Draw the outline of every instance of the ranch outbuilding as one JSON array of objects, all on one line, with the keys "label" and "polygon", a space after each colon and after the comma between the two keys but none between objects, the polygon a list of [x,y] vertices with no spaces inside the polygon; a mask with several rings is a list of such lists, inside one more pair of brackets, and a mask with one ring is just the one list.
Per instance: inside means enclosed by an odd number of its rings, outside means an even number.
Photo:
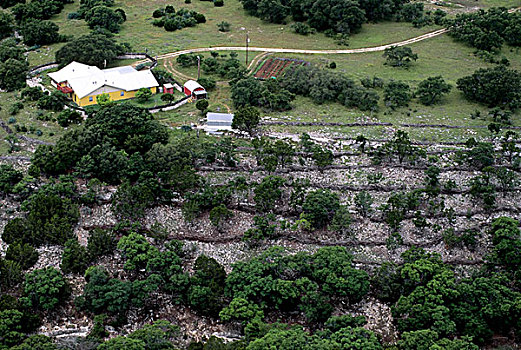
[{"label": "ranch outbuilding", "polygon": [[206,99],[207,97],[207,93],[203,86],[202,86],[197,82],[193,80],[189,80],[183,85],[183,90],[186,96],[190,96],[194,99]]}]

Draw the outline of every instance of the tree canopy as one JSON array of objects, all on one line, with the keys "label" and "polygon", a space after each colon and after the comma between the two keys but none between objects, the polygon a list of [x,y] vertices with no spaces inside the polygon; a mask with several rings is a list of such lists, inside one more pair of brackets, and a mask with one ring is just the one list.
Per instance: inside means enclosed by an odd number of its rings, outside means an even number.
[{"label": "tree canopy", "polygon": [[367,0],[355,1],[331,0],[314,0],[305,2],[290,0],[264,0],[260,1],[250,0],[241,0],[244,9],[251,14],[269,22],[277,23],[281,23],[290,15],[296,22],[305,22],[311,27],[321,31],[330,31],[347,34],[358,32],[363,24],[368,21],[377,21],[394,19],[408,1],[404,0],[380,1]]},{"label": "tree canopy", "polygon": [[489,68],[483,68],[476,71],[471,75],[458,79],[457,84],[458,89],[461,90],[467,99],[487,105],[489,107],[498,107],[516,109],[521,107],[521,74],[518,70],[509,69],[502,65]]},{"label": "tree canopy", "polygon": [[108,64],[114,61],[118,55],[120,55],[129,50],[129,46],[125,44],[118,44],[112,39],[102,34],[94,33],[82,36],[70,41],[56,52],[56,60],[62,67],[74,61],[103,68]]}]

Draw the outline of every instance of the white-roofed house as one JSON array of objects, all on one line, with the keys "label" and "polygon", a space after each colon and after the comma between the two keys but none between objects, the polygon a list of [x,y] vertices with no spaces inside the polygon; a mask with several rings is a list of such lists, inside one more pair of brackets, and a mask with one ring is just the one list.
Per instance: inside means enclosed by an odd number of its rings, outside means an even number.
[{"label": "white-roofed house", "polygon": [[135,93],[142,88],[150,89],[152,93],[156,93],[159,85],[157,81],[150,70],[138,71],[130,66],[126,66],[102,70],[94,66],[90,66],[75,62],[73,62],[60,70],[47,75],[51,78],[51,83],[59,90],[67,94],[75,102],[80,106],[92,105],[97,103],[96,98],[99,94],[107,93],[112,101],[122,100],[135,97]]}]

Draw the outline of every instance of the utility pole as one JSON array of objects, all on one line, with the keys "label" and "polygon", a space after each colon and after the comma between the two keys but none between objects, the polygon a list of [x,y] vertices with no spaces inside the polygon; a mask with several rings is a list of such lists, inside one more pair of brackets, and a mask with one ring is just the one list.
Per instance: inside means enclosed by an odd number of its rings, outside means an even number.
[{"label": "utility pole", "polygon": [[246,37],[246,68],[248,65],[248,51],[250,39],[249,40],[249,35],[247,32]]},{"label": "utility pole", "polygon": [[200,78],[200,56],[197,56],[198,63],[198,67],[197,80],[201,79]]}]

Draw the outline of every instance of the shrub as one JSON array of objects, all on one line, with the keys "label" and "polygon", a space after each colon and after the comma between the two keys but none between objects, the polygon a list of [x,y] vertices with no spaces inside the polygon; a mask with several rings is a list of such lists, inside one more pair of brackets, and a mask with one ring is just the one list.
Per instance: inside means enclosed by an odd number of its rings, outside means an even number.
[{"label": "shrub", "polygon": [[334,231],[338,233],[344,234],[348,232],[352,219],[348,209],[346,206],[341,206],[335,213],[333,217],[329,228]]},{"label": "shrub", "polygon": [[126,15],[121,13],[122,10],[118,11],[115,11],[108,7],[104,6],[96,6],[86,11],[84,16],[85,20],[91,29],[98,28],[102,28],[107,30],[113,33],[117,33],[120,29],[121,24],[125,21]]},{"label": "shrub", "polygon": [[35,248],[28,244],[24,243],[18,241],[9,245],[6,254],[6,259],[11,260],[18,263],[23,270],[26,270],[32,267],[38,260],[39,255]]},{"label": "shrub", "polygon": [[164,16],[165,14],[165,13],[164,9],[156,9],[153,13],[153,18],[160,18]]},{"label": "shrub", "polygon": [[143,103],[144,103],[151,99],[152,93],[149,88],[141,88],[136,92],[135,97],[138,102]]},{"label": "shrub", "polygon": [[57,112],[61,111],[65,107],[66,95],[58,91],[54,91],[49,95],[45,94],[37,100],[37,105],[39,108]]},{"label": "shrub", "polygon": [[224,0],[214,0],[214,6],[216,7],[220,7],[224,6]]},{"label": "shrub", "polygon": [[453,87],[449,84],[448,85],[440,75],[436,77],[430,77],[420,83],[417,90],[415,94],[419,99],[422,104],[427,105],[431,105],[441,100],[442,96],[449,93]]},{"label": "shrub", "polygon": [[48,267],[43,269],[39,269],[27,274],[24,285],[24,297],[21,299],[23,303],[29,307],[45,310],[51,310],[62,303],[68,296],[69,290],[68,284],[59,271],[52,267]]},{"label": "shrub", "polygon": [[122,255],[125,260],[124,269],[129,270],[135,270],[145,268],[150,260],[159,256],[159,250],[146,241],[145,237],[136,233],[130,233],[129,235],[121,238],[116,246],[122,253]]},{"label": "shrub", "polygon": [[112,254],[116,248],[117,243],[115,238],[113,234],[109,231],[104,230],[97,228],[90,233],[88,240],[87,247],[88,254],[91,260],[93,260],[103,256]]},{"label": "shrub", "polygon": [[84,292],[82,296],[75,301],[80,308],[86,309],[97,314],[107,311],[112,314],[123,314],[131,305],[130,299],[132,295],[132,283],[126,282],[116,279],[111,279],[105,269],[98,266],[93,266],[88,268],[85,274],[85,278],[87,283],[84,288]]},{"label": "shrub", "polygon": [[0,312],[0,345],[3,349],[7,349],[18,344],[22,341],[25,336],[23,332],[23,315],[20,311],[16,310],[5,310]]},{"label": "shrub", "polygon": [[12,165],[0,164],[0,193],[7,194],[12,193],[15,185],[23,179],[23,175],[19,170],[14,169]]},{"label": "shrub", "polygon": [[198,83],[205,88],[205,90],[209,91],[214,89],[216,86],[216,81],[210,78],[200,78],[199,80],[198,78]]},{"label": "shrub", "polygon": [[72,273],[83,274],[88,266],[89,260],[87,249],[79,244],[78,240],[76,238],[72,238],[66,242],[62,256],[62,261],[60,266],[61,270],[65,273]]},{"label": "shrub", "polygon": [[9,244],[19,240],[25,243],[33,244],[38,246],[44,244],[64,244],[73,234],[73,227],[76,223],[79,217],[79,211],[77,205],[73,204],[70,199],[63,199],[57,195],[53,194],[47,194],[38,192],[28,203],[28,208],[29,212],[26,218],[16,218],[9,221],[5,227],[2,239]]},{"label": "shrub", "polygon": [[410,101],[412,96],[411,92],[410,87],[407,83],[400,81],[391,81],[386,85],[384,93],[384,99],[386,106],[390,107],[391,109],[395,109],[399,107],[407,106]]},{"label": "shrub", "polygon": [[36,86],[34,87],[28,87],[24,88],[21,92],[21,95],[22,99],[30,101],[36,101],[40,99],[45,93],[42,89]]},{"label": "shrub", "polygon": [[231,28],[231,27],[230,23],[226,22],[227,21],[223,21],[217,24],[217,26],[219,31],[224,32],[229,32]]},{"label": "shrub", "polygon": [[167,94],[162,94],[160,98],[163,102],[170,103],[171,103],[175,100],[175,96],[172,94],[171,94],[165,93]]},{"label": "shrub", "polygon": [[306,197],[302,205],[303,217],[311,223],[314,228],[321,228],[327,225],[332,219],[337,211],[340,207],[338,195],[328,190],[317,190],[309,193]]},{"label": "shrub", "polygon": [[60,41],[64,38],[59,34],[59,27],[54,23],[50,21],[30,20],[24,23],[21,28],[21,33],[23,37],[24,43],[29,46],[34,45],[46,45],[55,43]]},{"label": "shrub", "polygon": [[313,34],[315,31],[307,24],[300,22],[298,22],[293,24],[292,23],[291,27],[295,32],[296,33],[302,35],[306,35]]},{"label": "shrub", "polygon": [[196,108],[201,111],[201,114],[203,114],[203,116],[209,106],[209,104],[208,100],[204,99],[200,100],[199,99],[196,103]]},{"label": "shrub", "polygon": [[273,309],[281,311],[303,311],[308,319],[314,322],[323,322],[329,317],[332,310],[329,298],[333,296],[348,299],[351,304],[360,300],[369,290],[368,276],[366,272],[354,269],[352,265],[352,257],[344,247],[332,247],[322,248],[312,255],[308,253],[301,252],[295,255],[287,256],[282,247],[272,247],[257,257],[247,261],[242,261],[233,265],[233,269],[226,279],[226,296],[233,298],[240,298],[251,301],[259,305],[264,309]]},{"label": "shrub", "polygon": [[[117,56],[126,52],[130,49],[129,44],[119,44],[105,35],[94,32],[93,33],[76,38],[70,41],[56,52],[56,60],[62,67],[74,61],[80,62],[85,64],[97,66],[101,68],[104,67],[105,63],[110,63],[115,60]],[[96,56],[91,53],[96,51]]]},{"label": "shrub", "polygon": [[226,221],[232,217],[233,217],[233,212],[228,209],[225,205],[221,204],[221,205],[217,206],[210,210],[209,217],[210,220],[212,224],[218,228],[221,228],[224,221]]},{"label": "shrub", "polygon": [[18,112],[24,108],[24,106],[22,102],[15,102],[14,104],[10,106],[9,111],[8,111],[10,115],[14,115],[18,114]]},{"label": "shrub", "polygon": [[217,316],[222,307],[222,297],[223,297],[226,274],[223,267],[214,259],[203,255],[201,255],[196,260],[194,268],[194,274],[191,280],[191,286],[188,292],[188,299],[191,306],[204,314],[213,316]]},{"label": "shrub", "polygon": [[12,288],[23,280],[23,276],[22,269],[19,263],[11,260],[0,259],[0,290],[4,291]]},{"label": "shrub", "polygon": [[80,113],[74,110],[70,109],[65,109],[57,115],[56,119],[58,124],[63,127],[68,127],[71,123],[80,124],[83,120],[83,119]]},{"label": "shrub", "polygon": [[457,88],[462,91],[465,96],[468,100],[479,102],[491,107],[498,107],[516,109],[521,107],[521,75],[520,71],[508,69],[505,66],[501,65],[490,68],[483,68],[478,70],[469,76],[458,79],[457,84]]}]

